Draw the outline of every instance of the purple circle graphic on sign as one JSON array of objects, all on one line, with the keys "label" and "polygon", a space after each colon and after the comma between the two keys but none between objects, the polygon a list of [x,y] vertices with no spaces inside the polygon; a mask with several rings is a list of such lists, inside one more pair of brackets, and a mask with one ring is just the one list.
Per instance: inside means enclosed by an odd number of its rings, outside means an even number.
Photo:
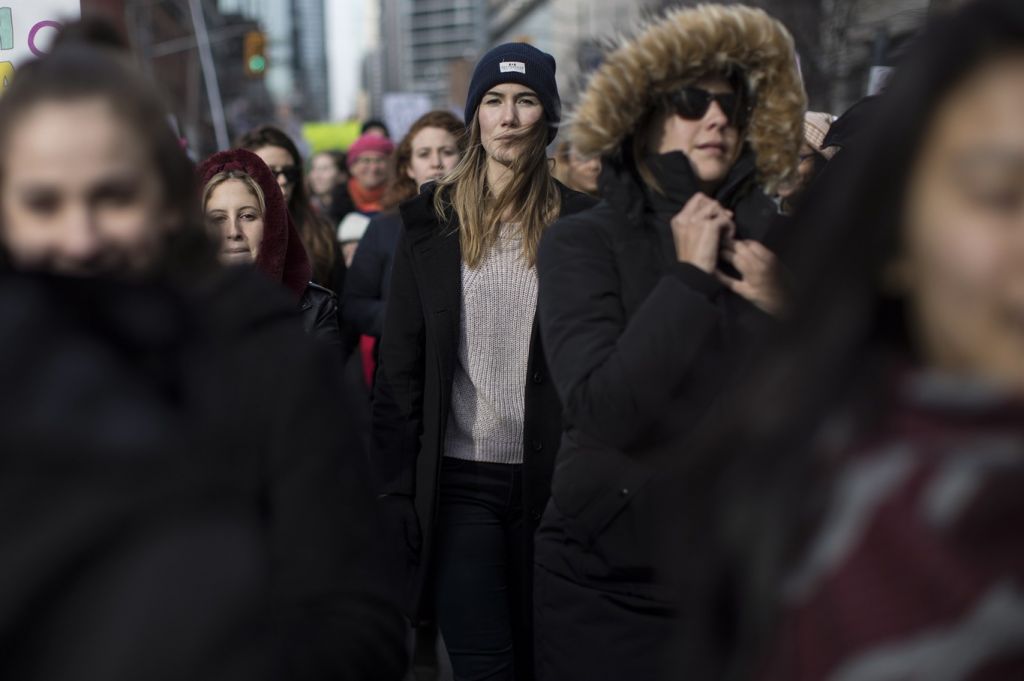
[{"label": "purple circle graphic on sign", "polygon": [[29,34],[28,41],[28,45],[30,50],[35,56],[40,57],[44,56],[46,53],[38,49],[35,44],[36,38],[39,31],[44,28],[50,28],[58,30],[61,28],[61,24],[58,22],[50,20],[46,20],[37,23],[33,26]]}]

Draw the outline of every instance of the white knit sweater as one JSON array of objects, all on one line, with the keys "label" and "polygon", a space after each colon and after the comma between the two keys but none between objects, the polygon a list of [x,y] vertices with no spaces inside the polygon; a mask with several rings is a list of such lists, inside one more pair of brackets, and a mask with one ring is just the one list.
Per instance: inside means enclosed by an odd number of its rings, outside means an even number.
[{"label": "white knit sweater", "polygon": [[476,270],[462,264],[462,306],[460,318],[460,336],[445,445],[445,455],[459,459],[508,464],[523,463],[524,402],[532,328],[537,302],[537,280],[535,268],[529,267],[523,256],[522,240],[517,235],[517,225],[501,225],[501,237]]}]

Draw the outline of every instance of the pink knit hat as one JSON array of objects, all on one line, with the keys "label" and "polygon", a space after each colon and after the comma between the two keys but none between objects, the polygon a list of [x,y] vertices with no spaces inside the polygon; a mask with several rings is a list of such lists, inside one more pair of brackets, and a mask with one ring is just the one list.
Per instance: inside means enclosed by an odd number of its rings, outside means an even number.
[{"label": "pink knit hat", "polygon": [[351,167],[361,155],[367,152],[377,152],[389,157],[394,151],[394,145],[391,140],[378,134],[372,133],[361,135],[350,147],[347,156],[347,163]]}]

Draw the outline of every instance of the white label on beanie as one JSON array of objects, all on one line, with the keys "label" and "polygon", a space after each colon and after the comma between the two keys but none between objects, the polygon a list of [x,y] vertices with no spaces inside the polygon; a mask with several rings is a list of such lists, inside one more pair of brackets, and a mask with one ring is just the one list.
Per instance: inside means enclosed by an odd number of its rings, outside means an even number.
[{"label": "white label on beanie", "polygon": [[524,74],[526,73],[526,66],[524,62],[510,61],[507,61],[499,63],[500,73],[517,72]]}]

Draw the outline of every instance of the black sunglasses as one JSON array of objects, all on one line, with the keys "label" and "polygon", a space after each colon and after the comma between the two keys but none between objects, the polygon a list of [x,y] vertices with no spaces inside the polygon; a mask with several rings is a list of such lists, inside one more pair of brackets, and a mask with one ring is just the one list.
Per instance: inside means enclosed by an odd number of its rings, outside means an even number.
[{"label": "black sunglasses", "polygon": [[293,184],[299,181],[301,177],[301,171],[299,167],[294,165],[287,165],[289,166],[270,167],[271,172],[274,174],[275,178],[283,175],[287,182]]},{"label": "black sunglasses", "polygon": [[699,120],[703,118],[709,109],[712,102],[717,102],[730,123],[739,128],[745,127],[752,108],[742,94],[734,92],[724,93],[712,93],[700,88],[689,86],[668,95],[668,100],[676,114],[685,119],[692,120]]}]

